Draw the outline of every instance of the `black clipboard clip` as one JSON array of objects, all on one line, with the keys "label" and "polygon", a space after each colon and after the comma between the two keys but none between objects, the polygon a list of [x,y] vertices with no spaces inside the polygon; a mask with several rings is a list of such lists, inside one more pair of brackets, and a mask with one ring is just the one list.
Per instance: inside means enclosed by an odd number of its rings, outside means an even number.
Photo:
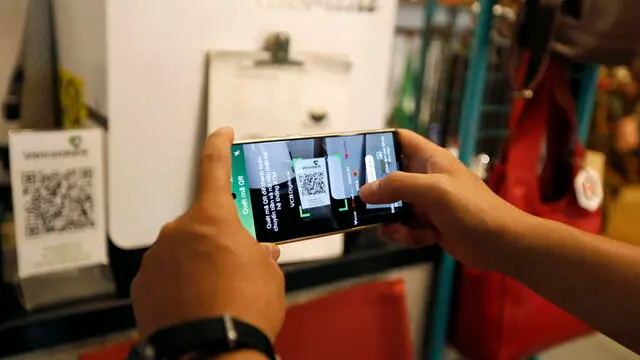
[{"label": "black clipboard clip", "polygon": [[271,54],[269,59],[256,60],[255,65],[257,66],[302,66],[305,64],[301,61],[290,58],[290,44],[291,42],[289,34],[282,32],[278,32],[270,35],[266,38],[263,48]]}]

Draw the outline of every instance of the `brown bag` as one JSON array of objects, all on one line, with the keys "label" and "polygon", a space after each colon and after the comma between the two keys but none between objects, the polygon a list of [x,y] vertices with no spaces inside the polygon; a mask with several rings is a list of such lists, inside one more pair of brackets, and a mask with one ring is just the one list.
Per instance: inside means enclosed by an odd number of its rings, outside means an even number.
[{"label": "brown bag", "polygon": [[539,0],[525,2],[520,9],[518,25],[519,41],[524,48],[531,51],[532,55],[543,54],[550,50],[577,62],[601,63],[607,65],[626,65],[631,64],[640,48],[640,33],[636,24],[640,19],[640,5],[637,0]]},{"label": "brown bag", "polygon": [[575,61],[600,63],[610,65],[630,64],[636,55],[640,45],[640,31],[638,31],[638,22],[640,18],[640,5],[637,0],[565,0],[561,7],[565,10],[558,20],[555,36],[551,46],[552,50]]}]

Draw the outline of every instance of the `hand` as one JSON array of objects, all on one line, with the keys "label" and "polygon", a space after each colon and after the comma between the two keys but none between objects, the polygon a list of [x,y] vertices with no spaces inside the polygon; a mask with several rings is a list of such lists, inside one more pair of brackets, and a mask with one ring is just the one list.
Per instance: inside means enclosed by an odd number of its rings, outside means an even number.
[{"label": "hand", "polygon": [[197,199],[187,213],[163,227],[154,245],[146,252],[139,272],[133,282],[131,290],[136,321],[143,336],[147,336],[159,329],[186,322],[229,314],[259,328],[274,341],[283,324],[285,309],[284,277],[275,261],[279,255],[279,249],[273,245],[260,245],[242,226],[233,203],[230,188],[232,130],[225,128],[217,131],[206,140],[201,158],[200,183]]},{"label": "hand", "polygon": [[424,246],[437,243],[459,260],[473,267],[487,269],[492,267],[490,243],[501,238],[518,217],[524,214],[494,194],[476,175],[472,173],[450,152],[434,144],[417,134],[407,130],[400,130],[399,135],[406,167],[409,172],[395,172],[376,182],[368,184],[361,189],[360,195],[363,201],[371,203],[394,203],[401,200],[412,205],[417,222],[409,226],[398,223],[381,226],[381,235],[388,240],[412,247]]}]

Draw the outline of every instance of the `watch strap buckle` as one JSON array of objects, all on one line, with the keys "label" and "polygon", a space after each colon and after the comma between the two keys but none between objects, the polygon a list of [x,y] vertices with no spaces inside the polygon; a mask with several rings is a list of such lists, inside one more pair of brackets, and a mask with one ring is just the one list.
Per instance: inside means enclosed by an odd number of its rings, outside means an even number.
[{"label": "watch strap buckle", "polygon": [[229,314],[225,314],[223,317],[223,321],[225,329],[226,337],[228,345],[231,350],[235,349],[237,344],[238,336],[233,320]]}]

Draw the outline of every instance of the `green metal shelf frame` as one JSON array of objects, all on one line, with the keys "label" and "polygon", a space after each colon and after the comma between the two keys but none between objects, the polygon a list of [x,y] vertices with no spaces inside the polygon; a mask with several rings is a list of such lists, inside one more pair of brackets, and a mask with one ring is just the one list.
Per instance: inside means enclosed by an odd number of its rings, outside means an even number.
[{"label": "green metal shelf frame", "polygon": [[[466,74],[459,129],[460,160],[468,166],[476,152],[477,140],[486,136],[504,136],[507,132],[503,129],[491,130],[480,132],[483,111],[487,111],[487,105],[483,105],[487,76],[500,76],[500,73],[488,74],[488,63],[490,47],[490,33],[493,17],[493,7],[498,0],[480,0],[480,6],[473,38],[473,42],[468,61],[469,67]],[[447,343],[456,261],[449,255],[445,253],[437,264],[432,285],[433,292],[425,346],[423,352],[423,359],[439,360],[443,359]],[[590,64],[585,66],[584,72],[579,75],[582,79],[577,98],[577,108],[579,123],[579,138],[586,143],[589,132],[595,102],[596,84],[598,77],[598,66]],[[420,55],[420,71],[417,79],[416,106],[414,121],[416,128],[420,114],[427,54],[429,43],[429,28],[437,6],[437,0],[427,0],[425,5],[424,24],[422,38],[422,51]],[[498,105],[488,110],[502,111],[502,107]],[[535,360],[537,355],[530,359]]]}]

